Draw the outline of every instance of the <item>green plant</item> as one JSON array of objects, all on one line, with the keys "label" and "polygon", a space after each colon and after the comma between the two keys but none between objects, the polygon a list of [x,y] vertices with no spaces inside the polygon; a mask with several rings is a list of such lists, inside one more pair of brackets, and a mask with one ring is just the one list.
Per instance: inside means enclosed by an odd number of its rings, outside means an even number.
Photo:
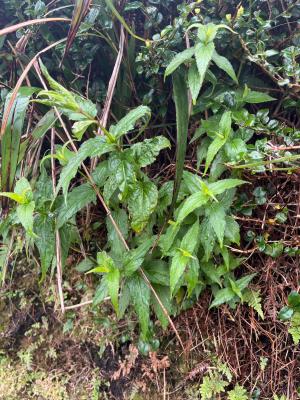
[{"label": "green plant", "polygon": [[300,295],[296,291],[292,291],[288,297],[288,306],[283,307],[278,314],[278,318],[283,321],[290,321],[290,326],[288,332],[292,335],[293,341],[295,345],[299,344],[300,340]]}]

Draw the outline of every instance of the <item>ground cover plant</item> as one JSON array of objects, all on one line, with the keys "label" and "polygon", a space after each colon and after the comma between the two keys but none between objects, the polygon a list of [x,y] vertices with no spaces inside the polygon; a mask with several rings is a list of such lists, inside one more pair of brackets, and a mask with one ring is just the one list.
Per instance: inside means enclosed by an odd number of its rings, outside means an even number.
[{"label": "ground cover plant", "polygon": [[[0,272],[1,284],[1,374],[0,398],[79,399],[91,398],[238,399],[297,399],[300,391],[298,345],[300,337],[299,304],[299,147],[300,135],[299,102],[299,24],[300,8],[297,1],[177,1],[173,0],[121,1],[26,1],[20,6],[16,2],[4,0],[0,14],[1,171]],[[19,371],[14,379],[11,370]]]}]

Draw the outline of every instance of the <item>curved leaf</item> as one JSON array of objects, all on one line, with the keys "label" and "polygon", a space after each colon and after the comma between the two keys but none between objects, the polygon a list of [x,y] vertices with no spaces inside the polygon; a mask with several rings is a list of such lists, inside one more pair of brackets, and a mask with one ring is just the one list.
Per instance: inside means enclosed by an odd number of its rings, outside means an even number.
[{"label": "curved leaf", "polygon": [[175,56],[171,61],[167,67],[165,71],[165,78],[169,75],[173,73],[180,65],[189,60],[192,58],[195,52],[195,48],[193,47],[186,49],[183,51],[175,55]]}]

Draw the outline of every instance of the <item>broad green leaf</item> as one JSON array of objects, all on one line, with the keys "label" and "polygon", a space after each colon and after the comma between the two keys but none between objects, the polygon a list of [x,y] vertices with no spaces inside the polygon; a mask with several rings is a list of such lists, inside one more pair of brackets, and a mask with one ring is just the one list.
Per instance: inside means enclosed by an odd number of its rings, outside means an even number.
[{"label": "broad green leaf", "polygon": [[208,214],[209,222],[213,228],[214,231],[219,241],[221,249],[223,246],[223,242],[225,230],[226,222],[226,215],[225,210],[222,204],[220,203],[213,203],[210,207]]},{"label": "broad green leaf", "polygon": [[232,216],[226,216],[225,220],[226,222],[225,237],[231,241],[229,242],[235,243],[239,245],[240,243],[240,229],[239,225],[234,219]]},{"label": "broad green leaf", "polygon": [[199,260],[196,258],[192,258],[189,263],[188,268],[185,274],[185,279],[187,283],[188,296],[190,297],[192,294],[195,288],[198,283],[199,269],[200,269]]},{"label": "broad green leaf", "polygon": [[108,160],[103,160],[105,161],[100,162],[95,169],[92,174],[92,176],[93,180],[98,187],[103,187],[104,184],[106,180],[110,174],[110,172],[108,168]]},{"label": "broad green leaf", "polygon": [[226,142],[226,138],[224,138],[216,137],[213,141],[209,146],[207,152],[205,166],[204,174],[206,174],[208,169],[219,150],[223,147]]},{"label": "broad green leaf", "polygon": [[177,218],[177,222],[180,223],[191,213],[198,208],[202,206],[207,203],[210,198],[208,195],[200,191],[198,192],[193,194],[186,199],[183,204],[179,209]]},{"label": "broad green leaf", "polygon": [[34,220],[34,230],[37,236],[34,241],[35,245],[36,245],[39,252],[41,265],[41,271],[42,273],[41,280],[42,282],[45,278],[48,270],[55,254],[55,228],[54,219],[47,215],[39,214]]},{"label": "broad green leaf", "polygon": [[134,231],[138,233],[142,231],[147,224],[149,219],[151,215],[154,211],[156,207],[158,198],[158,191],[156,186],[153,182],[149,181],[137,181],[133,186],[130,194],[128,198],[128,208],[131,218],[131,226]]},{"label": "broad green leaf", "polygon": [[81,272],[79,273],[84,273],[92,269],[95,265],[95,261],[90,258],[85,258],[75,267],[76,271]]},{"label": "broad green leaf", "polygon": [[137,121],[143,118],[146,118],[146,123],[148,122],[151,116],[151,111],[149,107],[145,106],[140,106],[132,110],[115,125],[110,127],[110,133],[117,139],[121,137],[123,135],[127,133],[134,128]]},{"label": "broad green leaf", "polygon": [[[199,239],[199,224],[198,219],[187,232],[184,236],[182,240],[180,245],[180,249],[177,249],[171,263],[170,272],[170,283],[171,293],[173,293],[176,286],[179,280],[183,274],[187,265],[191,260],[193,256],[192,255],[195,249]],[[187,255],[190,254],[191,256]]]},{"label": "broad green leaf", "polygon": [[[121,256],[125,250],[124,244],[112,223],[110,218],[106,216],[107,238],[108,244],[110,247],[112,253],[117,256]],[[123,209],[118,209],[111,212],[113,218],[120,230],[125,240],[127,240],[128,236],[128,217],[126,211]]]},{"label": "broad green leaf", "polygon": [[288,302],[289,306],[294,307],[300,306],[300,294],[298,292],[294,291],[293,291],[289,294],[288,298]]},{"label": "broad green leaf", "polygon": [[68,193],[66,201],[61,206],[59,210],[57,221],[58,229],[60,228],[79,211],[89,204],[96,202],[96,195],[94,189],[88,184],[84,184],[77,187]]},{"label": "broad green leaf", "polygon": [[248,150],[245,141],[240,138],[234,138],[226,143],[225,145],[225,149],[226,155],[230,160],[231,162],[235,161],[239,161],[247,152]]},{"label": "broad green leaf", "polygon": [[22,195],[17,194],[12,192],[0,192],[0,196],[6,197],[11,199],[12,200],[13,200],[20,204],[24,204],[28,201],[26,201],[26,197]]},{"label": "broad green leaf", "polygon": [[230,61],[226,58],[220,55],[215,51],[214,50],[212,57],[213,62],[221,69],[225,72],[237,83],[238,83],[238,80],[234,70]]},{"label": "broad green leaf", "polygon": [[224,112],[220,120],[219,126],[219,130],[223,137],[227,139],[228,139],[229,136],[231,132],[232,120],[230,111],[225,111],[227,112]]},{"label": "broad green leaf", "polygon": [[[169,315],[172,314],[173,309],[172,304],[169,287],[157,285],[153,285],[154,289],[163,305],[167,311]],[[169,321],[162,309],[157,300],[153,294],[151,294],[151,302],[153,306],[154,310],[155,313],[161,324],[163,329],[165,329],[168,327]]]},{"label": "broad green leaf", "polygon": [[32,137],[36,139],[39,139],[43,137],[47,132],[55,123],[58,118],[54,110],[49,110],[38,122],[32,132]]},{"label": "broad green leaf", "polygon": [[73,136],[78,140],[81,140],[85,132],[90,125],[95,124],[96,124],[96,121],[87,119],[87,120],[78,121],[73,124],[72,129]]},{"label": "broad green leaf", "polygon": [[213,193],[215,195],[221,194],[226,190],[239,186],[248,182],[242,180],[236,179],[225,179],[223,180],[222,180],[212,183],[209,184],[209,188]]},{"label": "broad green leaf", "polygon": [[199,85],[201,89],[205,76],[207,70],[213,54],[215,47],[213,42],[210,42],[206,44],[201,42],[195,46],[195,56],[200,79]]},{"label": "broad green leaf", "polygon": [[176,115],[177,138],[176,147],[176,168],[174,186],[173,196],[171,205],[170,210],[170,215],[175,207],[181,183],[183,171],[186,152],[187,145],[188,125],[189,121],[188,98],[188,93],[186,84],[185,77],[179,73],[175,73],[173,77],[173,99],[175,103]]},{"label": "broad green leaf", "polygon": [[99,285],[97,286],[93,299],[93,306],[99,305],[108,295],[108,294],[107,275],[104,275],[101,279],[101,281]]},{"label": "broad green leaf", "polygon": [[247,103],[254,104],[272,101],[274,101],[277,99],[275,98],[274,98],[265,93],[249,90],[243,97],[243,101]]},{"label": "broad green leaf", "polygon": [[23,226],[27,233],[31,236],[35,237],[35,235],[33,232],[33,214],[35,207],[35,203],[36,202],[32,201],[30,203],[22,204],[18,205],[16,211],[20,222]]},{"label": "broad green leaf", "polygon": [[136,274],[128,280],[128,284],[130,292],[131,301],[132,301],[136,312],[138,317],[141,328],[141,333],[142,339],[146,339],[149,327],[150,317],[149,318],[150,310],[150,289],[145,282],[140,276]]},{"label": "broad green leaf", "polygon": [[152,237],[144,242],[136,248],[129,251],[125,253],[124,258],[124,274],[127,276],[131,276],[134,272],[138,270],[143,263],[146,255],[150,249],[154,242],[155,238],[156,237]]},{"label": "broad green leaf", "polygon": [[189,88],[191,92],[193,103],[195,106],[201,87],[200,77],[196,63],[192,63],[188,71],[188,82]]},{"label": "broad green leaf", "polygon": [[198,218],[196,221],[187,232],[184,236],[181,242],[180,247],[182,249],[188,252],[189,253],[193,253],[196,247],[199,240],[199,223]]},{"label": "broad green leaf", "polygon": [[120,282],[120,273],[119,269],[114,266],[107,274],[107,279],[106,279],[108,290],[109,295],[111,299],[111,301],[117,314],[118,314],[118,307],[119,309],[118,302],[118,298]]},{"label": "broad green leaf", "polygon": [[291,308],[287,306],[284,306],[280,311],[278,315],[278,318],[283,321],[289,321],[293,315],[294,314],[294,310]]},{"label": "broad green leaf", "polygon": [[180,229],[180,225],[178,224],[173,223],[168,226],[168,227],[165,234],[162,235],[159,239],[159,246],[161,249],[163,254],[167,254],[173,244],[174,241]]},{"label": "broad green leaf", "polygon": [[214,299],[209,308],[211,308],[216,307],[227,302],[228,302],[233,299],[236,295],[232,289],[230,288],[225,288],[217,291],[217,292]]},{"label": "broad green leaf", "polygon": [[183,255],[181,251],[177,250],[172,258],[170,269],[170,285],[171,295],[174,292],[176,285],[183,274],[185,270],[185,269],[188,264],[190,260],[190,257]]},{"label": "broad green leaf", "polygon": [[68,164],[62,169],[59,181],[57,187],[56,192],[57,194],[62,187],[65,198],[67,198],[68,190],[69,185],[71,181],[75,176],[79,167],[84,160],[89,157],[99,157],[104,154],[114,150],[115,146],[112,144],[107,142],[106,138],[103,136],[99,136],[88,140],[83,143],[79,150],[77,154],[69,160]]},{"label": "broad green leaf", "polygon": [[213,252],[214,247],[216,242],[216,235],[214,230],[212,226],[209,222],[209,218],[205,218],[201,224],[200,229],[200,240],[202,245],[204,249],[204,260],[207,261],[209,260]]},{"label": "broad green leaf", "polygon": [[143,267],[145,273],[151,282],[152,283],[157,284],[163,286],[169,286],[170,279],[169,276],[169,270],[168,263],[162,260],[152,260],[150,261],[145,263]]},{"label": "broad green leaf", "polygon": [[165,71],[165,78],[169,75],[173,73],[180,65],[186,62],[192,58],[195,52],[195,48],[193,47],[186,49],[183,51],[175,55],[175,56],[171,61],[167,67]]},{"label": "broad green leaf", "polygon": [[132,145],[128,151],[132,156],[137,164],[141,167],[145,167],[153,163],[161,150],[165,148],[169,148],[170,144],[169,140],[163,136],[158,136],[150,139],[146,139],[142,142],[137,143]]}]

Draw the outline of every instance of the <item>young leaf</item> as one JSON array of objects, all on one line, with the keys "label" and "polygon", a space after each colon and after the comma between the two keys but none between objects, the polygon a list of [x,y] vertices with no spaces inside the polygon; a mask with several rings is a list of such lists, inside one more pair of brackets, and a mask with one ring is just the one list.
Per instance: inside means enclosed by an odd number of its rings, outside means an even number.
[{"label": "young leaf", "polygon": [[213,54],[215,47],[213,42],[210,42],[206,44],[201,42],[196,45],[195,50],[195,56],[198,70],[200,78],[199,84],[200,88],[199,90],[201,89],[205,76],[207,70]]},{"label": "young leaf", "polygon": [[158,136],[150,139],[146,139],[142,142],[137,143],[132,145],[128,151],[132,156],[137,164],[141,167],[145,167],[153,163],[161,150],[170,147],[170,143],[168,139],[163,136]]},{"label": "young leaf", "polygon": [[138,181],[132,186],[131,193],[128,198],[128,208],[131,218],[132,218],[131,225],[134,231],[138,233],[142,231],[146,225],[151,215],[154,211],[156,207],[158,198],[158,191],[156,186],[153,182],[149,181]]},{"label": "young leaf", "polygon": [[130,296],[137,314],[141,327],[142,339],[146,339],[149,327],[149,323],[150,319],[149,317],[150,309],[150,289],[143,279],[139,275],[135,274],[128,280],[128,284],[130,292]]},{"label": "young leaf", "polygon": [[185,62],[186,62],[192,58],[195,52],[195,48],[193,47],[186,49],[183,51],[177,54],[176,55],[171,61],[167,67],[165,71],[165,78],[169,75],[173,73],[179,66]]},{"label": "young leaf", "polygon": [[91,124],[96,124],[96,121],[87,119],[87,120],[78,121],[73,124],[72,129],[73,136],[78,140],[81,140],[85,132]]},{"label": "young leaf", "polygon": [[220,55],[215,51],[214,50],[212,57],[213,62],[221,69],[228,74],[231,78],[233,80],[238,84],[238,80],[236,76],[235,72],[232,66],[232,65],[228,59]]},{"label": "young leaf", "polygon": [[173,196],[171,205],[170,209],[170,213],[172,212],[175,206],[177,199],[179,191],[182,178],[183,171],[186,152],[187,143],[188,127],[189,120],[188,101],[188,95],[185,78],[182,74],[176,73],[173,78],[173,98],[175,103],[176,113],[177,138],[176,149],[176,167],[174,187]]}]

